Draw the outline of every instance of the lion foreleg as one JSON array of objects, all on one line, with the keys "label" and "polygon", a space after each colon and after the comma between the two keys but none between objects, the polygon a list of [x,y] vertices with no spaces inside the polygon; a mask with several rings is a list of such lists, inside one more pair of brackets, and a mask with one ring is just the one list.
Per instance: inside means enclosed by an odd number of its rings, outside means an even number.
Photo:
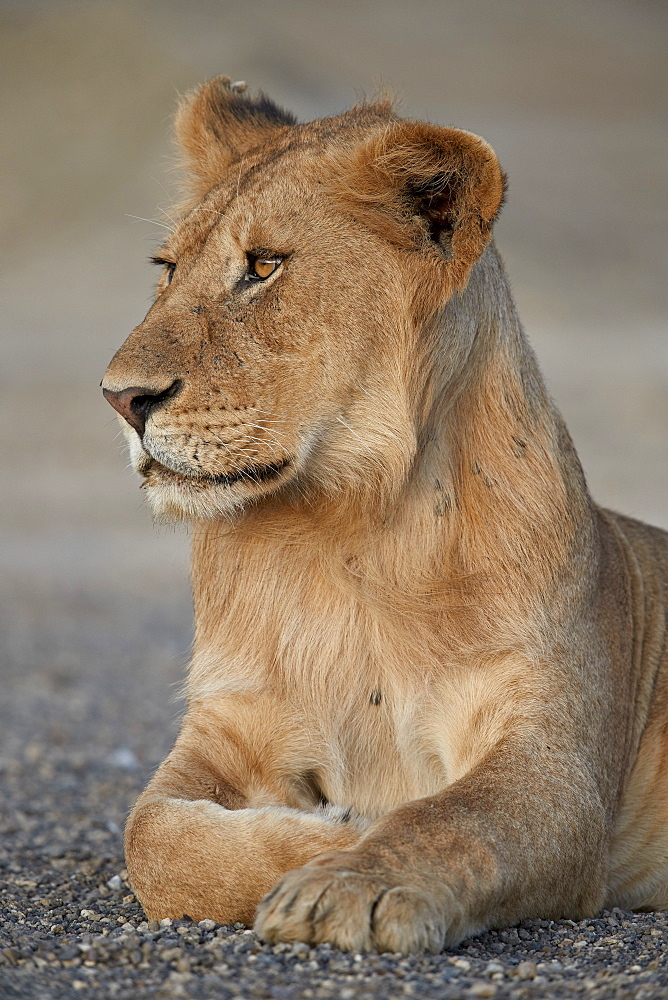
[{"label": "lion foreleg", "polygon": [[478,767],[442,793],[401,806],[373,823],[356,847],[321,857],[298,871],[289,872],[259,906],[255,927],[260,937],[271,942],[281,940],[330,941],[335,947],[407,952],[426,949],[436,951],[480,930],[538,916],[584,918],[602,906],[605,875],[605,819],[599,796],[573,754],[564,768],[532,747],[520,751],[500,748]]},{"label": "lion foreleg", "polygon": [[321,853],[355,845],[360,835],[353,824],[330,818],[325,810],[311,813],[285,807],[268,807],[231,810],[211,801],[182,799],[148,792],[139,800],[128,820],[125,838],[126,861],[132,885],[149,919],[180,918],[186,915],[195,920],[210,918],[222,923],[252,923],[257,904],[283,874],[312,860]]}]

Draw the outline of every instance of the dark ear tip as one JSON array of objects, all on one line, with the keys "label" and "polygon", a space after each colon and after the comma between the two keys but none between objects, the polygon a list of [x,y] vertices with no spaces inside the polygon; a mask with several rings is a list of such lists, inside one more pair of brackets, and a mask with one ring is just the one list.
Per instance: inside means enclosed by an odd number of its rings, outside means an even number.
[{"label": "dark ear tip", "polygon": [[278,127],[297,124],[297,117],[278,105],[262,91],[251,93],[245,80],[233,82],[229,76],[218,76],[206,82],[194,91],[192,107],[202,107],[212,120],[219,120],[221,125],[223,119],[229,114],[237,123],[252,118],[256,123],[259,119],[268,125]]},{"label": "dark ear tip", "polygon": [[185,95],[180,101],[175,118],[175,135],[184,157],[184,164],[189,174],[190,205],[193,198],[198,199],[221,181],[231,162],[251,149],[271,141],[280,129],[298,124],[295,116],[281,108],[261,92],[249,94],[245,81],[233,82],[229,76],[219,76],[208,80]]}]

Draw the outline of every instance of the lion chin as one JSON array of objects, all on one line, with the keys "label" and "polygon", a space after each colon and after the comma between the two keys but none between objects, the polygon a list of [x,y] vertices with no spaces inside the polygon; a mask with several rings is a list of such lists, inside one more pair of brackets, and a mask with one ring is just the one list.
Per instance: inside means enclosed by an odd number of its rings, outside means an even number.
[{"label": "lion chin", "polygon": [[171,454],[164,448],[148,442],[140,436],[122,420],[122,428],[129,449],[132,466],[141,479],[140,487],[144,492],[154,518],[160,524],[196,521],[206,521],[222,517],[229,518],[239,513],[251,502],[270,493],[290,481],[295,474],[293,460],[288,455],[261,462],[246,462],[222,472],[193,467],[180,456]]},{"label": "lion chin", "polygon": [[198,471],[181,471],[170,468],[145,453],[148,460],[137,470],[143,478],[139,488],[145,490],[154,518],[161,523],[172,523],[182,521],[207,521],[222,516],[229,517],[240,512],[248,503],[274,490],[279,483],[283,483],[291,463],[287,458],[262,465],[247,465],[226,473],[214,474]]}]

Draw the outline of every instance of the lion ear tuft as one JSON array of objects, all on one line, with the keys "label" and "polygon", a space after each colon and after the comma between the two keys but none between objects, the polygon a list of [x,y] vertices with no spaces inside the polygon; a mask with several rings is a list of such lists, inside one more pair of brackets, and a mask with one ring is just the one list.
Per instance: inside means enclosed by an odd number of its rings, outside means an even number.
[{"label": "lion ear tuft", "polygon": [[415,249],[417,244],[432,255],[436,250],[448,265],[455,285],[464,285],[473,264],[486,245],[503,200],[505,179],[494,151],[481,137],[461,130],[405,121],[396,121],[354,150],[344,169],[345,181],[341,192],[356,214],[363,213],[368,224],[382,232],[393,242]]},{"label": "lion ear tuft", "polygon": [[282,109],[261,92],[253,96],[248,94],[244,83],[232,83],[229,78],[222,76],[205,83],[183,99],[177,113],[175,129],[178,142],[184,154],[190,181],[191,193],[199,199],[222,180],[231,163],[246,152],[268,141],[282,128],[296,124],[295,115]]}]

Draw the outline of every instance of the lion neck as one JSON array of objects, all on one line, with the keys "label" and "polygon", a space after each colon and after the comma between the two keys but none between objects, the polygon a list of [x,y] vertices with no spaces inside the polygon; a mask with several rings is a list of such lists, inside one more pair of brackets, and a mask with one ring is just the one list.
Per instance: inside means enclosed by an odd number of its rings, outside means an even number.
[{"label": "lion neck", "polygon": [[421,462],[422,481],[438,475],[443,494],[439,503],[449,521],[449,559],[458,572],[516,581],[526,589],[533,589],[542,581],[549,583],[563,566],[571,564],[573,539],[580,546],[591,529],[592,507],[581,467],[562,419],[548,395],[538,364],[520,323],[500,256],[492,243],[477,263],[464,293],[451,299],[442,316],[441,339],[446,355],[450,341],[470,344],[464,376],[453,381],[440,380],[444,390],[437,394],[425,425],[429,443]]},{"label": "lion neck", "polygon": [[498,642],[539,610],[557,581],[583,568],[583,556],[591,548],[592,508],[578,461],[562,421],[548,397],[537,364],[520,325],[500,259],[491,245],[473,270],[467,289],[449,302],[433,329],[438,339],[425,380],[411,389],[420,409],[414,428],[415,446],[402,482],[391,492],[391,502],[380,503],[377,491],[323,497],[322,502],[286,502],[277,497],[250,510],[235,523],[215,522],[194,527],[193,580],[197,628],[196,649],[212,646],[226,629],[238,642],[270,641],[273,657],[299,623],[306,606],[314,622],[336,614],[353,620],[357,607],[378,620],[407,622],[414,635],[425,635],[425,649],[442,629],[444,608],[457,609],[447,617],[449,636],[438,641],[458,645]]}]

